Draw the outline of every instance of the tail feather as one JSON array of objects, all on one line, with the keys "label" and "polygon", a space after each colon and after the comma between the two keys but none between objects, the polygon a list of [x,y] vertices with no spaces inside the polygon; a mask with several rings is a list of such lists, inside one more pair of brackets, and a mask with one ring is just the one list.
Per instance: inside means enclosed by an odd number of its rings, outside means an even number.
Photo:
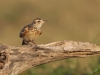
[{"label": "tail feather", "polygon": [[28,43],[23,40],[22,43],[22,45],[28,45]]}]

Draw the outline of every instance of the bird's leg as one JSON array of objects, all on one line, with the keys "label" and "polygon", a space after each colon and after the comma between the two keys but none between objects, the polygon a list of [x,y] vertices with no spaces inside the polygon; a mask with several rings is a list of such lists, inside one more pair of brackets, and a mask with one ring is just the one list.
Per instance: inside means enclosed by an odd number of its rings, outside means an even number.
[{"label": "bird's leg", "polygon": [[33,41],[28,43],[30,44],[28,45],[30,45],[35,49],[37,50],[37,44]]},{"label": "bird's leg", "polygon": [[35,47],[37,47],[37,45],[33,40],[32,43],[34,43]]},{"label": "bird's leg", "polygon": [[35,46],[34,47],[36,50],[34,51],[37,51],[37,48],[38,48],[36,43],[33,41],[31,42],[33,42]]}]

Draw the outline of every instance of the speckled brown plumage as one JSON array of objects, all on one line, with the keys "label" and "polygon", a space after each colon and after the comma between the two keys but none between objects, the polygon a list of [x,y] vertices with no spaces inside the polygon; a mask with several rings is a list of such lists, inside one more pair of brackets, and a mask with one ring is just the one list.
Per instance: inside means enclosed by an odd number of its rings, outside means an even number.
[{"label": "speckled brown plumage", "polygon": [[32,23],[28,25],[25,26],[21,31],[19,37],[23,38],[22,46],[23,45],[28,45],[30,41],[31,42],[36,43],[34,41],[40,34],[41,36],[42,31],[41,28],[42,24],[46,22],[46,20],[43,20],[39,18],[35,18],[37,19],[34,19]]}]

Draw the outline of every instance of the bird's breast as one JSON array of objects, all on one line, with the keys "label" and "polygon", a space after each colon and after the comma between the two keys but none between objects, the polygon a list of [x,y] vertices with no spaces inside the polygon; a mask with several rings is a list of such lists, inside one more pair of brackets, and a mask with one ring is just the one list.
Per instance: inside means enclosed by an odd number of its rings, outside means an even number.
[{"label": "bird's breast", "polygon": [[26,35],[25,35],[23,39],[27,41],[33,41],[40,35],[41,31],[42,30],[29,30]]}]

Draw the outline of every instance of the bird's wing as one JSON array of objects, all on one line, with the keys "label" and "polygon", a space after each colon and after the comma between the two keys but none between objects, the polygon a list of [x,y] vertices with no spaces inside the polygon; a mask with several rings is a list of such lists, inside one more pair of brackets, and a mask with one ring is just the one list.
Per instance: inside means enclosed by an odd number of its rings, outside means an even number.
[{"label": "bird's wing", "polygon": [[26,25],[20,32],[19,37],[21,37],[21,38],[25,36],[29,29],[29,25]]}]

